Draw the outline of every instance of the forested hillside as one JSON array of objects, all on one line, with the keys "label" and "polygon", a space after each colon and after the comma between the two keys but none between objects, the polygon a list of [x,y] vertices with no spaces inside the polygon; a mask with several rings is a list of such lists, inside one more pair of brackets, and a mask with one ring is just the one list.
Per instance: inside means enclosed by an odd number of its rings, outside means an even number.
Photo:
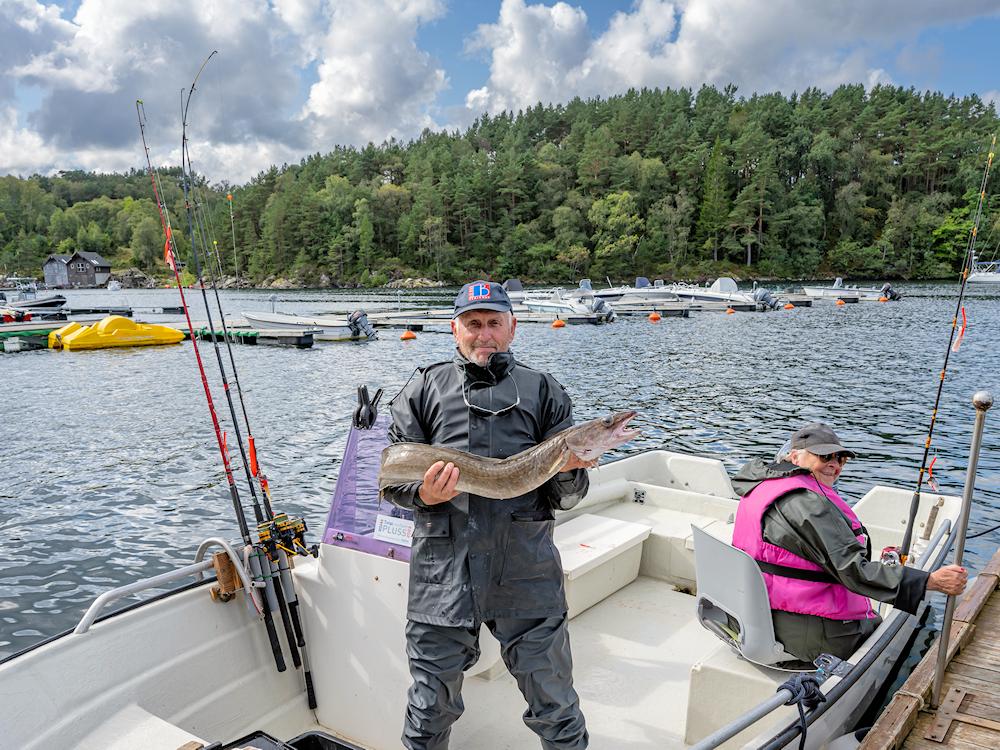
[{"label": "forested hillside", "polygon": [[[575,100],[564,106],[538,106],[516,115],[483,116],[463,133],[426,133],[411,143],[392,142],[360,149],[337,147],[292,166],[273,167],[242,186],[202,186],[202,193],[229,274],[235,267],[257,282],[281,275],[302,284],[379,284],[399,276],[427,276],[452,283],[479,276],[570,283],[582,276],[626,280],[637,274],[679,279],[708,278],[726,272],[746,278],[831,276],[905,278],[947,277],[960,266],[997,115],[975,96],[959,98],[892,87],[848,85],[826,94],[814,88],[797,95],[768,94],[739,99],[734,89],[642,90],[604,100]],[[55,177],[0,177],[0,272],[40,274],[42,260],[51,252],[96,251],[110,259],[117,270],[132,265],[161,274],[163,240],[148,178],[141,170],[122,175],[65,172]],[[186,228],[178,169],[161,172],[175,227]],[[234,257],[227,191],[232,193],[237,261]],[[984,233],[996,217],[987,212]]]}]

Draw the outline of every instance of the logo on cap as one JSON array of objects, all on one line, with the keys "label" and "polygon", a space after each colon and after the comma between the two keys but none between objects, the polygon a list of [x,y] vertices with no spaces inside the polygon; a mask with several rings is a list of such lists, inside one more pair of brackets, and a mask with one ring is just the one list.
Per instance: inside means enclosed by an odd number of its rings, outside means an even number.
[{"label": "logo on cap", "polygon": [[491,295],[489,283],[475,283],[470,286],[468,292],[468,300],[471,302],[485,300],[489,299]]}]

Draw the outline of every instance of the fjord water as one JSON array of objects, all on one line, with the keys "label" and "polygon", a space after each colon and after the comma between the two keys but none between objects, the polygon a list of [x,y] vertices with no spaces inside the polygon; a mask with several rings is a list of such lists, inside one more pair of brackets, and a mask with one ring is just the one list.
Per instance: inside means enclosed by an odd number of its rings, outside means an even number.
[{"label": "fjord water", "polygon": [[[900,284],[906,296],[901,303],[830,305],[766,313],[693,313],[689,319],[623,319],[606,326],[519,325],[513,348],[522,362],[552,372],[572,396],[578,421],[629,407],[639,410],[643,435],[604,460],[657,446],[717,458],[732,472],[754,455],[773,455],[793,429],[812,419],[830,422],[861,456],[846,467],[838,489],[853,503],[875,482],[913,488],[955,305],[956,284]],[[0,654],[15,652],[74,625],[91,601],[105,590],[188,564],[201,540],[210,536],[239,537],[190,343],[175,346],[82,352],[43,351],[0,356],[5,408],[0,482]],[[323,527],[360,384],[387,390],[383,404],[406,382],[414,367],[452,356],[451,334],[423,332],[414,341],[400,342],[399,331],[383,330],[377,343],[316,344],[311,350],[270,347],[234,347],[239,376],[261,460],[271,480],[276,508],[306,517],[314,541]],[[1000,289],[974,289],[967,303],[969,329],[959,351],[952,355],[934,439],[934,475],[944,492],[961,494],[973,418],[972,393],[985,387],[1000,398]],[[454,289],[429,292],[347,291],[223,291],[223,306],[232,317],[244,310],[325,313],[450,304]],[[970,534],[1000,523],[1000,408],[987,417]],[[176,291],[68,292],[70,306],[176,306]],[[969,540],[968,566],[981,568],[1000,541],[1000,531]],[[219,384],[215,355],[207,342],[200,348],[212,381]],[[200,298],[191,291],[195,320],[205,320]],[[220,388],[215,400],[225,427],[229,422]],[[136,314],[154,323],[166,318]]]}]

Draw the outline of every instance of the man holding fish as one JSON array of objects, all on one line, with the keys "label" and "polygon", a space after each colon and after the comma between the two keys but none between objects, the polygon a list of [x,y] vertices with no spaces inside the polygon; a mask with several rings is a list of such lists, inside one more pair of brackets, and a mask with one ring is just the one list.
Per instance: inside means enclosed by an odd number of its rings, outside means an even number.
[{"label": "man holding fish", "polygon": [[386,499],[415,513],[406,635],[411,677],[402,741],[409,750],[446,749],[452,725],[464,710],[461,693],[463,673],[479,658],[479,628],[484,622],[501,644],[502,657],[528,703],[523,719],[547,750],[578,750],[588,746],[588,735],[573,682],[561,562],[553,542],[553,510],[573,508],[586,493],[589,485],[585,468],[595,465],[600,454],[631,439],[637,432],[626,427],[635,412],[624,412],[573,428],[571,400],[553,377],[519,363],[509,349],[517,327],[509,298],[501,285],[479,280],[465,285],[456,297],[452,328],[457,347],[454,359],[419,369],[392,403],[391,444],[383,454],[379,485]]}]

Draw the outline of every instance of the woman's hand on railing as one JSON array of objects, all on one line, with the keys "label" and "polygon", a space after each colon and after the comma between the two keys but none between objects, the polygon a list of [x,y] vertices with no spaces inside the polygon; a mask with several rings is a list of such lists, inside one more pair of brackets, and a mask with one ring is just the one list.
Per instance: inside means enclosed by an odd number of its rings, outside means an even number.
[{"label": "woman's hand on railing", "polygon": [[927,590],[941,592],[952,596],[956,596],[964,592],[968,578],[967,570],[963,567],[955,565],[944,566],[930,574],[927,584]]}]

